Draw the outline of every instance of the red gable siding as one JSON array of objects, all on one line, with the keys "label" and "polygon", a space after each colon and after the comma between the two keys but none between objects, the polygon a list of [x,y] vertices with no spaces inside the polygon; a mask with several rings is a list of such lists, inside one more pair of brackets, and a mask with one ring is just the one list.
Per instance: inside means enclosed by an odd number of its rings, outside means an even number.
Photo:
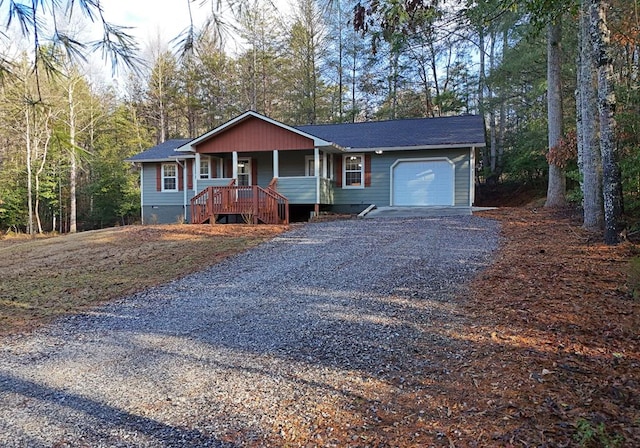
[{"label": "red gable siding", "polygon": [[196,146],[197,153],[219,153],[236,151],[241,152],[284,150],[293,150],[314,149],[313,140],[300,135],[255,117],[251,117],[238,123]]}]

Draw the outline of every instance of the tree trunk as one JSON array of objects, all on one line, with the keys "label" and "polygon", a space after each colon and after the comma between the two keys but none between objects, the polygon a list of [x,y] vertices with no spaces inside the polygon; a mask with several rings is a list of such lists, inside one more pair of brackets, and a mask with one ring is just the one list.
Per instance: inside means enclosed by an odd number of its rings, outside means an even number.
[{"label": "tree trunk", "polygon": [[[548,89],[547,94],[548,136],[548,144],[550,150],[559,144],[563,133],[562,127],[563,115],[561,89],[562,85],[561,72],[561,51],[560,47],[562,26],[559,17],[556,22],[550,22],[547,26],[547,79]],[[566,182],[564,168],[549,162],[549,176],[546,202],[544,207],[561,207],[566,205]]]},{"label": "tree trunk", "polygon": [[[42,124],[43,128],[41,132],[41,137],[35,139],[34,146],[37,154],[37,147],[42,143],[42,154],[40,156],[40,163],[34,177],[35,183],[35,203],[34,207],[37,226],[37,232],[41,234],[43,233],[42,222],[40,216],[40,202],[41,192],[40,179],[44,171],[47,164],[48,150],[52,134],[49,124],[52,118],[52,114],[51,110],[47,110],[42,116]],[[44,137],[44,141],[42,142],[42,137]],[[33,124],[37,123],[36,119]]]},{"label": "tree trunk", "polygon": [[[480,116],[484,118],[485,109],[484,104],[485,74],[485,47],[484,30],[481,26],[478,30],[478,35],[479,41],[478,45],[479,49],[479,61],[478,92],[478,111]],[[490,160],[489,153],[486,147],[483,150],[482,155],[483,169],[485,176],[487,175],[486,171],[490,166]]]},{"label": "tree trunk", "polygon": [[[496,173],[497,159],[497,132],[496,125],[497,127],[496,118],[493,86],[489,86],[487,91],[489,99],[490,108],[489,113],[490,139],[490,169],[492,177]],[[491,43],[490,42],[489,63],[490,77],[496,65],[495,58],[495,50],[496,34],[493,30],[490,35]]]},{"label": "tree trunk", "polygon": [[600,146],[603,174],[603,190],[604,222],[605,226],[604,239],[606,244],[612,245],[619,243],[619,226],[622,213],[621,182],[620,170],[618,164],[615,137],[616,124],[614,115],[616,103],[615,93],[613,89],[613,65],[610,46],[610,33],[607,23],[607,15],[608,3],[600,0],[591,0],[590,7],[590,31],[594,61],[596,62],[598,81],[598,110],[600,125]]},{"label": "tree trunk", "polygon": [[357,73],[357,53],[354,47],[354,49],[351,70],[351,83],[350,87],[351,91],[351,113],[350,122],[355,123],[356,115],[357,111],[356,110],[357,105],[356,100],[356,83],[357,77],[356,79]]},{"label": "tree trunk", "polygon": [[337,0],[337,10],[339,22],[338,49],[338,120],[341,124],[344,120],[344,116],[343,99],[344,92],[343,69],[343,27],[342,12],[340,0]]},{"label": "tree trunk", "polygon": [[[500,104],[499,115],[498,142],[497,169],[498,174],[502,174],[505,141],[506,125],[506,112],[504,88],[500,88],[499,91]],[[502,54],[502,61],[504,62],[507,56],[508,42],[508,29],[506,26],[503,31]]]},{"label": "tree trunk", "polygon": [[589,9],[587,0],[583,0],[581,4],[579,38],[579,47],[577,69],[577,93],[576,97],[577,121],[578,163],[581,174],[581,185],[583,196],[583,227],[588,230],[595,231],[601,230],[603,226],[602,166],[598,141],[597,128],[598,124],[595,112],[597,108],[596,95],[596,86],[597,82],[593,68],[593,61],[591,43],[589,36]]},{"label": "tree trunk", "polygon": [[69,188],[70,210],[70,216],[69,233],[77,233],[77,201],[76,197],[77,181],[77,169],[76,146],[76,142],[75,138],[76,132],[76,116],[74,98],[74,88],[75,84],[72,80],[68,86],[69,127],[69,139],[70,151],[69,155],[70,159]]},{"label": "tree trunk", "polygon": [[30,110],[33,106],[26,104],[24,109],[25,119],[25,131],[24,131],[26,147],[26,161],[27,183],[28,220],[27,227],[27,234],[34,235],[33,197],[32,184],[33,184],[32,163],[32,142],[31,129]]}]

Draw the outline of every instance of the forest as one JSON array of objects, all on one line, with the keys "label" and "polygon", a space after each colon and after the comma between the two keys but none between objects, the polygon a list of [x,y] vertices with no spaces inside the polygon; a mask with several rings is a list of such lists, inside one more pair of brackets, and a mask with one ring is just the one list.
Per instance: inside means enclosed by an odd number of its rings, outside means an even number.
[{"label": "forest", "polygon": [[[191,24],[180,37],[164,37],[143,49],[124,29],[104,21],[100,1],[11,2],[1,13],[5,51],[0,60],[0,232],[71,232],[134,223],[139,219],[139,172],[124,159],[167,139],[195,137],[249,109],[291,125],[349,122],[480,113],[485,118],[487,146],[479,156],[478,182],[520,185],[548,190],[547,206],[569,204],[585,208],[585,227],[610,228],[617,233],[640,215],[640,177],[639,6],[636,0],[546,2],[530,0],[405,1],[293,0],[286,12],[279,12],[269,0],[251,0],[230,3],[232,14],[223,18],[214,11],[201,27]],[[123,79],[119,86],[103,82],[89,70],[83,52],[93,49],[111,59]],[[81,20],[101,23],[105,32],[101,41],[87,42],[71,33]],[[171,6],[190,8],[190,0]]]}]

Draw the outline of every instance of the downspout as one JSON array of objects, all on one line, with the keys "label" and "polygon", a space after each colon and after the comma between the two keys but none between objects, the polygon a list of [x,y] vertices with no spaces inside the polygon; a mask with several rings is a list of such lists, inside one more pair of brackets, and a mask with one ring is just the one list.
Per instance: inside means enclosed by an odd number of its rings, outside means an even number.
[{"label": "downspout", "polygon": [[188,189],[187,170],[186,163],[182,163],[176,158],[176,163],[182,168],[183,172],[183,217],[185,222],[188,222],[187,215],[187,205]]},{"label": "downspout", "polygon": [[320,187],[321,183],[320,176],[320,152],[318,147],[314,147],[314,174],[316,178],[316,203],[314,207],[315,216],[317,217],[319,215],[320,207]]},{"label": "downspout", "polygon": [[140,170],[140,193],[141,215],[141,222],[144,226],[145,223],[144,216],[144,193],[143,195],[144,187],[144,166],[141,164],[135,164]]},{"label": "downspout", "polygon": [[470,150],[470,162],[469,160],[470,168],[470,179],[469,200],[469,207],[472,207],[475,202],[475,150],[477,149],[473,145]]}]

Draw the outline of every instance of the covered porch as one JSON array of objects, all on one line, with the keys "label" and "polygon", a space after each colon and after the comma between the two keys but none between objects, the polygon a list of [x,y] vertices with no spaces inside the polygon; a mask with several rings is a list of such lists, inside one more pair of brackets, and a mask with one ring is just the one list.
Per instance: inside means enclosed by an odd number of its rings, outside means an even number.
[{"label": "covered porch", "polygon": [[214,154],[196,153],[194,164],[194,189],[195,195],[191,200],[191,223],[213,222],[216,216],[227,215],[240,215],[244,221],[261,222],[272,224],[289,223],[289,205],[311,205],[318,214],[321,205],[329,205],[333,204],[334,174],[333,153],[316,148],[312,150],[284,150],[219,153]]},{"label": "covered porch", "polygon": [[[273,214],[273,210],[262,210],[273,200],[279,204],[275,209],[295,204],[311,205],[317,213],[322,204],[333,204],[334,155],[345,151],[334,144],[256,113],[250,111],[177,148],[175,152],[193,155],[194,160],[193,179],[194,195],[191,201],[193,222],[211,221],[216,213],[245,215],[250,209],[253,219],[265,223],[267,215]],[[277,220],[282,221],[287,213],[280,213]]]}]

